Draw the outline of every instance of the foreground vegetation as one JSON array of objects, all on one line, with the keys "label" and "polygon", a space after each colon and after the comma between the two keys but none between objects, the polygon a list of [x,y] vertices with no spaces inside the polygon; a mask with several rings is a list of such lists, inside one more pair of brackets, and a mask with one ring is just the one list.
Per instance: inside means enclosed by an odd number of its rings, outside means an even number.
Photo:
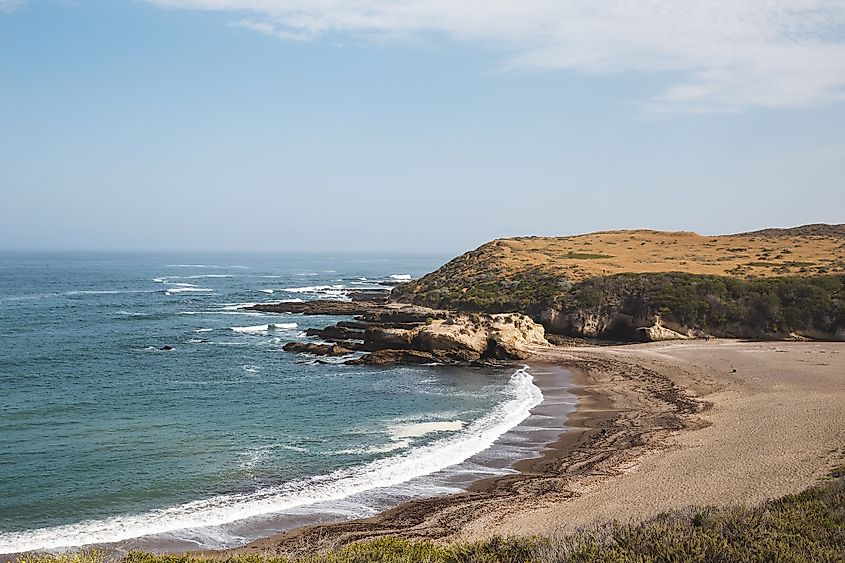
[{"label": "foreground vegetation", "polygon": [[[386,538],[356,543],[332,552],[293,559],[245,556],[229,559],[229,563],[360,563],[371,562],[484,563],[643,562],[799,562],[816,563],[845,561],[845,473],[839,471],[828,481],[803,492],[753,507],[701,508],[670,512],[639,524],[612,524],[554,538],[500,539],[471,543],[435,544],[431,542]],[[103,553],[89,552],[80,554],[54,557],[26,557],[24,563],[104,563],[108,559]],[[161,555],[133,552],[121,559],[121,563],[195,563],[202,561],[182,555]]]}]

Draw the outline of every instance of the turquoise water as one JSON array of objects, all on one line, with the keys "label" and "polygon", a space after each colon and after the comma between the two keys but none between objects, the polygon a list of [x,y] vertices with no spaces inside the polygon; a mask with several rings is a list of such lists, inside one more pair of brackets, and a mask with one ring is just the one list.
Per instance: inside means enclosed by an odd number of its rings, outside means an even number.
[{"label": "turquoise water", "polygon": [[0,255],[0,409],[0,553],[118,541],[154,533],[204,546],[232,545],[244,540],[243,530],[233,532],[232,522],[313,510],[361,515],[368,514],[367,491],[401,484],[463,461],[521,421],[540,398],[526,373],[435,367],[368,368],[318,364],[311,357],[282,352],[283,343],[304,338],[302,330],[335,322],[340,318],[261,314],[239,310],[244,304],[285,299],[343,298],[346,289],[378,287],[375,282],[422,275],[442,264],[444,257],[320,256],[15,255]]}]

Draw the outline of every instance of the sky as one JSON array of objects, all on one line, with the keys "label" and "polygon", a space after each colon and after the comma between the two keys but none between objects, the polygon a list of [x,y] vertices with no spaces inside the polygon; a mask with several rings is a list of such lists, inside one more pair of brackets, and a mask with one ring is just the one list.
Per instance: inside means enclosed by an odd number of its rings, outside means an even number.
[{"label": "sky", "polygon": [[523,235],[565,235],[621,228],[649,228],[717,234],[845,219],[845,3],[840,0],[51,0],[0,0],[0,250],[120,250],[395,252],[458,254],[493,238]]}]

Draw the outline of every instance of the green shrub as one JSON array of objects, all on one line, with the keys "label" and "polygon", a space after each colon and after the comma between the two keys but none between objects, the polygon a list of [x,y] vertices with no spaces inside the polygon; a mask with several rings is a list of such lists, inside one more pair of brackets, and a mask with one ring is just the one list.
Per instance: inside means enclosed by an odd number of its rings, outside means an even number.
[{"label": "green shrub", "polygon": [[[656,314],[668,322],[716,335],[744,338],[780,338],[793,332],[833,336],[839,327],[845,326],[845,275],[789,276],[743,279],[738,277],[692,274],[676,272],[654,273],[625,273],[592,278],[573,284],[538,267],[516,272],[501,271],[495,263],[481,264],[488,270],[469,279],[460,272],[472,253],[446,265],[439,271],[394,289],[390,299],[452,310],[493,313],[520,312],[542,323],[546,311],[556,309],[562,318],[592,315],[632,319],[628,324],[609,328],[603,337],[624,340],[633,339],[635,327]],[[579,336],[575,325],[569,330],[558,325],[552,329],[566,335]]]},{"label": "green shrub", "polygon": [[845,326],[845,276],[785,277],[760,278],[745,280],[723,276],[674,273],[620,274],[587,280],[576,285],[564,298],[565,310],[580,310],[595,312],[603,308],[634,318],[645,319],[656,314],[679,325],[721,335],[741,337],[777,337],[793,332],[815,331],[831,334],[839,327]]}]

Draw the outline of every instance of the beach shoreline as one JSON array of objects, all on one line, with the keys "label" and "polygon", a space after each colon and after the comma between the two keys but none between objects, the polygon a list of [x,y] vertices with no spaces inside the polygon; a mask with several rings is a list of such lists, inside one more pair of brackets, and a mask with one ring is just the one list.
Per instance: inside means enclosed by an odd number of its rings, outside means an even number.
[{"label": "beach shoreline", "polygon": [[[635,458],[646,445],[638,443],[652,428],[629,435],[631,424],[641,424],[640,416],[620,424],[620,410],[613,397],[596,384],[593,371],[600,368],[590,356],[602,348],[588,346],[580,350],[582,355],[563,361],[553,355],[555,348],[539,347],[526,362],[532,374],[560,370],[569,374],[571,384],[566,391],[577,397],[576,407],[568,413],[564,422],[565,431],[549,442],[536,456],[522,459],[513,464],[516,474],[481,479],[470,484],[465,492],[410,501],[380,513],[374,517],[330,524],[307,526],[258,540],[234,549],[193,552],[198,555],[217,558],[247,553],[274,554],[298,554],[329,549],[355,541],[385,536],[397,536],[415,539],[449,540],[465,537],[465,531],[480,526],[489,529],[488,514],[494,514],[496,519],[511,512],[514,504],[559,502],[577,495],[578,491],[560,487],[561,481],[605,471],[622,456]],[[700,408],[699,404],[668,382],[663,382],[659,390],[668,396],[667,413],[678,408],[686,412],[694,412]],[[537,381],[546,395],[551,389],[542,381]]]},{"label": "beach shoreline", "polygon": [[[450,481],[460,488],[461,492],[428,496],[402,502],[394,506],[386,508],[370,518],[340,518],[334,521],[301,525],[288,530],[257,539],[243,546],[217,550],[170,550],[176,552],[217,559],[247,552],[264,551],[273,543],[280,539],[286,543],[300,541],[301,534],[320,533],[325,530],[337,531],[348,525],[353,526],[368,522],[380,522],[396,514],[403,514],[409,507],[414,512],[437,506],[439,500],[484,494],[500,480],[518,478],[531,468],[534,463],[554,454],[555,445],[570,431],[568,424],[581,400],[578,394],[579,385],[574,382],[575,374],[569,369],[547,362],[540,361],[529,364],[517,362],[512,365],[514,369],[526,368],[533,378],[534,384],[543,392],[543,402],[532,409],[529,417],[500,436],[491,447],[457,465],[484,465],[488,474],[500,469],[500,474],[477,477],[465,477]],[[516,459],[501,452],[512,448],[520,449],[523,453]],[[304,550],[298,548],[283,551],[290,554]],[[308,546],[304,551],[312,551],[314,546]],[[449,474],[451,468],[438,473]],[[437,478],[437,474],[431,474],[428,478]]]},{"label": "beach shoreline", "polygon": [[[751,342],[731,340],[690,341],[608,346],[536,347],[526,363],[547,400],[559,392],[560,374],[566,373],[565,393],[578,397],[576,407],[566,412],[565,431],[539,449],[539,455],[513,462],[514,473],[476,480],[459,493],[411,500],[367,518],[306,525],[270,535],[232,549],[192,551],[165,549],[218,560],[241,555],[300,555],[333,549],[353,542],[388,536],[440,542],[482,540],[497,536],[553,536],[612,521],[636,522],[666,511],[691,506],[747,505],[798,492],[816,483],[845,458],[845,342]],[[158,552],[154,546],[133,546]]]},{"label": "beach shoreline", "polygon": [[[538,347],[527,363],[534,369],[555,365],[572,373],[572,392],[579,402],[566,421],[567,430],[540,457],[517,462],[518,474],[477,481],[464,493],[408,502],[371,518],[302,528],[259,540],[237,549],[196,553],[217,558],[246,554],[291,555],[327,550],[356,541],[386,536],[443,541],[484,539],[496,536],[552,535],[607,521],[637,521],[664,511],[696,504],[720,505],[746,504],[797,492],[813,484],[842,459],[845,433],[845,414],[839,406],[845,398],[845,343],[755,342],[712,340],[601,347]],[[776,437],[790,426],[804,439],[804,444],[786,443]],[[816,414],[795,425],[796,411],[809,405]],[[823,357],[826,362],[808,362],[805,357]]]},{"label": "beach shoreline", "polygon": [[[456,464],[396,486],[375,486],[366,496],[374,495],[365,501],[356,496],[341,500],[337,507],[315,505],[255,518],[236,521],[221,527],[220,534],[257,541],[317,525],[338,525],[365,517],[360,514],[343,513],[335,510],[344,506],[365,502],[371,514],[381,514],[405,503],[413,503],[417,499],[433,498],[471,489],[476,483],[491,480],[516,472],[514,465],[527,458],[537,457],[566,429],[564,425],[568,414],[574,407],[574,397],[570,393],[570,372],[548,365],[549,369],[529,369],[533,386],[542,392],[542,402],[532,407],[529,416],[498,436],[492,445]],[[199,548],[204,553],[215,553],[225,549],[239,549],[238,546],[214,548],[196,546],[188,537],[177,531],[172,533],[139,536],[112,543],[88,544],[75,549],[97,549],[117,555],[135,550],[159,553],[196,553]],[[501,371],[511,373],[511,378],[518,377],[528,366],[518,362]],[[11,559],[20,554],[3,554],[0,561]]]}]

